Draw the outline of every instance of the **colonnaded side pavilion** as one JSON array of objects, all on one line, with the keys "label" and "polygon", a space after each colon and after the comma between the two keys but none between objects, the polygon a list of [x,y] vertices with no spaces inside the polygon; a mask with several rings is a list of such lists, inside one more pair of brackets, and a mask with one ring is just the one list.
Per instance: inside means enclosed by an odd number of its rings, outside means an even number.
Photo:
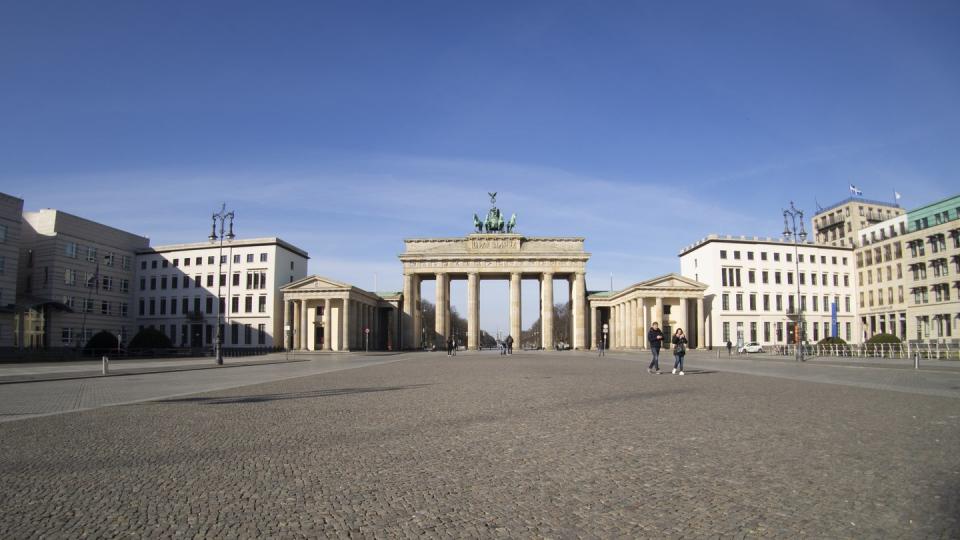
[{"label": "colonnaded side pavilion", "polygon": [[467,281],[467,349],[479,349],[480,280],[509,280],[509,333],[518,340],[521,333],[521,287],[524,280],[537,280],[540,293],[539,301],[541,348],[554,350],[554,280],[565,281],[569,287],[571,347],[581,350],[595,348],[601,343],[606,325],[608,347],[620,349],[646,348],[646,329],[656,321],[666,333],[679,326],[686,331],[692,347],[701,347],[710,342],[704,332],[706,317],[704,298],[706,285],[673,273],[647,280],[618,291],[591,292],[586,290],[586,265],[591,255],[585,251],[583,237],[527,237],[514,232],[516,215],[507,220],[496,206],[496,193],[491,193],[491,207],[484,221],[474,214],[474,232],[464,237],[406,239],[404,252],[398,256],[403,266],[403,290],[395,292],[371,292],[316,274],[283,286],[285,347],[296,350],[324,350],[328,351],[420,349],[434,344],[422,343],[421,292],[425,282],[434,282],[436,303],[435,332],[440,347],[451,333],[450,285],[453,280]]}]

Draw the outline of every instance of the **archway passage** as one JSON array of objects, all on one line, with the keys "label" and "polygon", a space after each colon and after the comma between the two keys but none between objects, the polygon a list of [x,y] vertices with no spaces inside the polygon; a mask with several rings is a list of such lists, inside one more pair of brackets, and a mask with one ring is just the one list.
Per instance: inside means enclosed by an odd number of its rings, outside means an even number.
[{"label": "archway passage", "polygon": [[540,316],[542,323],[542,347],[549,350],[555,347],[553,327],[554,321],[553,280],[567,280],[571,287],[572,347],[580,349],[587,348],[585,270],[590,255],[583,250],[584,239],[577,237],[543,237],[527,238],[517,234],[471,234],[464,238],[405,239],[405,252],[399,256],[404,268],[403,312],[401,324],[404,348],[421,348],[421,285],[423,281],[434,281],[436,293],[436,331],[439,339],[446,339],[450,331],[447,321],[450,308],[449,285],[451,280],[466,279],[467,297],[467,347],[473,351],[479,347],[480,326],[479,313],[481,280],[506,280],[509,284],[509,335],[520,336],[522,331],[521,304],[521,281],[531,279],[537,280],[540,291]]}]

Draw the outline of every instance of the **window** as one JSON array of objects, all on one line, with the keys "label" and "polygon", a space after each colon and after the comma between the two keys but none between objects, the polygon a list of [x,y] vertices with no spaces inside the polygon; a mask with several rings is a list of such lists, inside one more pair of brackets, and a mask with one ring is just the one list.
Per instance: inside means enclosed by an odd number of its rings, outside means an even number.
[{"label": "window", "polygon": [[739,260],[740,258],[740,251],[734,251],[733,254],[735,260]]},{"label": "window", "polygon": [[761,260],[764,261],[768,260],[767,257],[767,252],[761,252]]},{"label": "window", "polygon": [[736,310],[738,311],[742,311],[743,309],[743,294],[741,293],[737,293],[735,297],[736,303]]},{"label": "window", "polygon": [[750,294],[749,297],[749,308],[752,312],[757,310],[757,295],[755,294]]},{"label": "window", "polygon": [[815,273],[811,273],[811,285],[816,286],[817,284],[817,274]]},{"label": "window", "polygon": [[754,260],[754,253],[755,252],[749,251],[747,253],[747,259],[750,260]]},{"label": "window", "polygon": [[748,273],[748,283],[752,284],[755,283],[755,271],[753,270],[749,270]]},{"label": "window", "polygon": [[752,342],[756,342],[757,340],[757,323],[755,322],[751,322],[750,325],[750,341]]},{"label": "window", "polygon": [[722,332],[723,336],[723,339],[722,337],[724,343],[729,342],[730,342],[730,323],[728,322],[723,322]]},{"label": "window", "polygon": [[783,341],[783,323],[781,322],[777,322],[776,325],[776,341],[779,342]]},{"label": "window", "polygon": [[104,275],[101,279],[101,286],[104,291],[113,291],[113,277]]},{"label": "window", "polygon": [[146,290],[146,278],[142,277],[140,279],[140,283],[139,290],[144,291],[142,290]]},{"label": "window", "polygon": [[[227,256],[225,255],[221,255],[220,258],[220,263],[223,264],[227,264]],[[236,257],[234,258],[235,262],[240,262],[236,259],[238,258]],[[211,259],[212,261],[212,256]]]},{"label": "window", "polygon": [[150,278],[150,290],[156,290],[157,284],[157,278],[154,276]]},{"label": "window", "polygon": [[239,287],[240,285],[240,274],[239,272],[235,272],[232,276],[232,286]]},{"label": "window", "polygon": [[239,325],[236,323],[231,323],[231,344],[237,345],[239,340]]},{"label": "window", "polygon": [[818,304],[819,298],[816,296],[812,296],[812,300],[811,309],[814,312],[818,311]]},{"label": "window", "polygon": [[66,269],[65,272],[65,285],[74,286],[76,285],[77,277],[77,271],[72,269]]},{"label": "window", "polygon": [[[208,256],[207,261],[207,265],[211,265],[215,264],[215,260],[214,256]],[[221,261],[221,263],[225,263],[225,256],[222,256]]]},{"label": "window", "polygon": [[254,262],[254,254],[251,253],[246,255],[246,261],[247,263],[251,263]]},{"label": "window", "polygon": [[258,298],[258,313],[266,313],[267,309],[267,295],[260,295]]},{"label": "window", "polygon": [[170,277],[170,284],[172,289],[177,289],[179,281],[175,275]]},{"label": "window", "polygon": [[191,280],[189,276],[183,276],[182,279],[182,288],[185,289],[189,289]]},{"label": "window", "polygon": [[852,312],[851,311],[851,298],[850,296],[846,296],[844,306],[845,310],[844,311],[848,313]]},{"label": "window", "polygon": [[86,249],[86,260],[89,262],[97,262],[97,248],[89,245]]},{"label": "window", "polygon": [[293,271],[294,269],[294,261],[291,261],[290,264],[290,270]]},{"label": "window", "polygon": [[[798,273],[799,279],[799,283],[800,285],[804,285],[806,284],[805,273],[803,272]],[[788,280],[790,276],[790,274],[789,273],[788,276]]]},{"label": "window", "polygon": [[771,326],[770,322],[764,322],[763,325],[764,331],[763,329],[764,335],[764,342],[770,342],[771,338]]},{"label": "window", "polygon": [[162,276],[160,280],[160,286],[161,290],[166,290],[167,288],[167,283],[168,279],[167,276]]},{"label": "window", "polygon": [[212,274],[208,274],[207,277],[206,284],[207,282],[207,287],[213,287],[214,283],[214,275]]},{"label": "window", "polygon": [[728,293],[724,293],[721,297],[722,301],[722,310],[724,311],[728,311],[729,309],[729,295]]},{"label": "window", "polygon": [[776,311],[779,311],[778,312],[783,310],[783,306],[782,295],[778,294],[775,297]]},{"label": "window", "polygon": [[[200,256],[196,257],[195,258],[195,265],[198,266],[202,265],[202,257],[198,257]],[[212,264],[212,256],[210,259],[210,264]]]},{"label": "window", "polygon": [[149,301],[149,309],[148,313],[151,317],[152,316],[156,314],[156,301],[154,298],[150,298]]},{"label": "window", "polygon": [[251,313],[253,310],[253,297],[251,296],[246,296],[244,300],[244,312],[247,313]]},{"label": "window", "polygon": [[792,262],[792,255],[791,253],[787,253],[786,256],[786,261],[788,262]]},{"label": "window", "polygon": [[170,301],[170,314],[172,315],[176,315],[177,313],[177,303],[176,298],[171,298]]},{"label": "window", "polygon": [[173,267],[179,267],[179,260],[178,258],[174,258],[172,262],[173,263]]},{"label": "window", "polygon": [[844,274],[843,283],[844,281],[844,287],[848,287],[850,286],[849,279],[849,274]]},{"label": "window", "polygon": [[200,297],[194,297],[193,302],[193,307],[194,313],[195,313],[199,314],[201,305],[200,302]]},{"label": "window", "polygon": [[74,242],[67,242],[65,245],[65,256],[72,258],[77,258],[77,244]]},{"label": "window", "polygon": [[779,262],[780,260],[780,254],[775,252],[773,255],[773,259],[775,262]]},{"label": "window", "polygon": [[142,259],[140,267],[142,271],[146,269],[146,261]]},{"label": "window", "polygon": [[219,286],[226,286],[226,274],[222,273],[221,273],[219,277]]},{"label": "window", "polygon": [[138,302],[138,312],[139,316],[144,316],[145,314],[145,300],[141,298]]},{"label": "window", "polygon": [[763,310],[765,311],[769,311],[770,309],[770,295],[768,294],[764,294],[763,297]]},{"label": "window", "polygon": [[190,266],[191,262],[191,260],[189,257],[185,257],[184,260],[184,266]]},{"label": "window", "polygon": [[239,296],[233,296],[231,299],[231,312],[234,313],[239,313]]},{"label": "window", "polygon": [[121,279],[120,282],[120,292],[123,293],[128,293],[130,289],[130,283],[129,279]]},{"label": "window", "polygon": [[159,309],[159,314],[161,315],[165,315],[166,313],[166,308],[167,300],[164,296],[160,298]]},{"label": "window", "polygon": [[157,267],[157,260],[152,260],[151,263],[151,269],[156,269]]},{"label": "window", "polygon": [[798,257],[798,262],[800,263],[804,263],[804,254],[799,254]]},{"label": "window", "polygon": [[761,274],[761,281],[764,285],[769,283],[769,272],[767,271],[762,271]]},{"label": "window", "polygon": [[259,259],[260,262],[268,262],[268,254],[266,253],[261,253]]},{"label": "window", "polygon": [[161,267],[164,268],[168,268],[169,264],[168,260],[164,259],[161,262]]},{"label": "window", "polygon": [[779,271],[775,271],[777,272],[774,272],[774,283],[777,284],[781,284],[781,274]]},{"label": "window", "polygon": [[786,277],[787,275],[787,284],[793,284],[793,273],[791,272],[787,272]]},{"label": "window", "polygon": [[[262,324],[258,324],[257,333],[257,345],[264,345],[265,343],[266,333],[265,329],[267,325],[260,323]],[[266,256],[263,253],[262,256]]]},{"label": "window", "polygon": [[251,324],[244,324],[244,345],[248,345],[252,344],[252,337]]},{"label": "window", "polygon": [[181,312],[186,315],[189,311],[189,299],[185,297],[183,297],[181,303]]},{"label": "window", "polygon": [[213,313],[213,298],[208,296],[205,300],[205,311],[208,315]]}]

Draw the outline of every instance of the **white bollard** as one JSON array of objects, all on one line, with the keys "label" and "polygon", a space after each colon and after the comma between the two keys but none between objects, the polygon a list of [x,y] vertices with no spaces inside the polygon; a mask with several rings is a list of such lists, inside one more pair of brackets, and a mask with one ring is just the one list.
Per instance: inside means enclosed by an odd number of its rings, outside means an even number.
[{"label": "white bollard", "polygon": [[109,361],[108,356],[103,356],[102,359],[102,375],[108,375],[109,373]]},{"label": "white bollard", "polygon": [[919,360],[920,356],[919,352],[915,352],[914,359],[914,369],[919,369]]}]

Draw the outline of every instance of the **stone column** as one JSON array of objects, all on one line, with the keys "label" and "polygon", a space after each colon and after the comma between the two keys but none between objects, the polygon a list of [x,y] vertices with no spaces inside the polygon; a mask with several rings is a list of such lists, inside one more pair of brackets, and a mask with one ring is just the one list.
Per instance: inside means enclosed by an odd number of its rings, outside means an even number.
[{"label": "stone column", "polygon": [[451,284],[452,280],[449,274],[446,279],[446,288],[445,297],[446,299],[444,312],[445,312],[444,328],[445,330],[444,335],[448,338],[453,337],[453,330],[451,308]]},{"label": "stone column", "polygon": [[509,326],[509,331],[514,340],[516,346],[519,350],[522,330],[521,299],[522,277],[519,272],[515,272],[510,275],[509,294],[509,304],[510,308],[509,315],[510,319]]},{"label": "stone column", "polygon": [[301,313],[301,345],[303,350],[309,350],[309,333],[308,314],[309,312],[306,300],[302,300]]},{"label": "stone column", "polygon": [[609,348],[612,349],[619,346],[618,332],[619,320],[619,309],[617,305],[611,305],[610,309],[609,328]]},{"label": "stone column", "polygon": [[594,306],[590,306],[590,339],[589,348],[594,348],[600,340],[597,336],[598,336],[597,326],[600,322],[600,311]]},{"label": "stone column", "polygon": [[627,303],[627,346],[632,349],[636,347],[636,333],[637,335],[636,326],[636,300],[629,300]]},{"label": "stone column", "polygon": [[323,332],[324,338],[322,350],[327,351],[331,351],[332,339],[332,329],[331,302],[329,298],[325,298],[323,301]]},{"label": "stone column", "polygon": [[541,300],[542,340],[544,350],[554,350],[553,329],[553,273],[545,272],[541,278]]},{"label": "stone column", "polygon": [[283,304],[284,308],[283,313],[283,344],[285,349],[289,350],[291,347],[290,340],[287,332],[287,328],[290,327],[291,321],[290,323],[291,315],[290,317],[291,303],[289,300],[284,300]]},{"label": "stone column", "polygon": [[418,275],[414,275],[412,287],[413,307],[413,349],[420,349],[424,346],[421,342],[422,334],[421,304],[420,293],[422,278]]},{"label": "stone column", "polygon": [[571,304],[573,324],[573,348],[580,350],[585,350],[590,348],[586,336],[586,315],[585,304],[586,300],[585,293],[585,277],[584,273],[578,273],[574,276],[572,292],[572,300]]},{"label": "stone column", "polygon": [[353,316],[353,306],[350,305],[351,303],[349,298],[343,298],[343,315],[339,318],[343,319],[343,338],[340,345],[342,351],[349,351],[353,344]]},{"label": "stone column", "polygon": [[662,331],[663,329],[663,297],[657,296],[655,301],[655,305],[651,323],[656,322]]},{"label": "stone column", "polygon": [[645,299],[641,297],[638,302],[641,314],[640,320],[642,321],[641,329],[639,337],[641,349],[645,349],[648,347],[647,336],[647,332],[649,328],[649,321],[648,310],[645,304]]},{"label": "stone column", "polygon": [[414,310],[415,304],[413,296],[413,283],[414,275],[405,273],[403,277],[403,293],[402,306],[403,308],[400,327],[401,342],[398,349],[409,349],[413,348],[413,328]]},{"label": "stone column", "polygon": [[705,326],[704,300],[702,296],[697,298],[697,333],[696,349],[705,349],[707,341],[704,328]]},{"label": "stone column", "polygon": [[436,340],[435,345],[439,351],[446,348],[446,313],[447,301],[446,297],[447,293],[446,280],[448,276],[444,273],[437,273],[435,280],[435,326]]},{"label": "stone column", "polygon": [[[677,326],[683,330],[686,335],[689,331],[687,319],[687,313],[686,298],[680,297],[678,307],[676,315]],[[672,329],[675,333],[676,328]]]},{"label": "stone column", "polygon": [[628,347],[627,336],[627,325],[628,315],[626,302],[621,302],[618,308],[618,324],[619,342],[620,348],[624,349]]},{"label": "stone column", "polygon": [[[292,348],[297,351],[300,347],[300,340],[299,327],[300,323],[299,314],[299,310],[300,300],[292,300],[292,312],[291,314],[292,320],[291,334]],[[225,333],[227,329],[225,325]],[[227,336],[223,336],[225,340]]]},{"label": "stone column", "polygon": [[467,321],[468,325],[467,330],[467,348],[470,350],[479,350],[479,274],[475,272],[468,274],[467,287]]}]

